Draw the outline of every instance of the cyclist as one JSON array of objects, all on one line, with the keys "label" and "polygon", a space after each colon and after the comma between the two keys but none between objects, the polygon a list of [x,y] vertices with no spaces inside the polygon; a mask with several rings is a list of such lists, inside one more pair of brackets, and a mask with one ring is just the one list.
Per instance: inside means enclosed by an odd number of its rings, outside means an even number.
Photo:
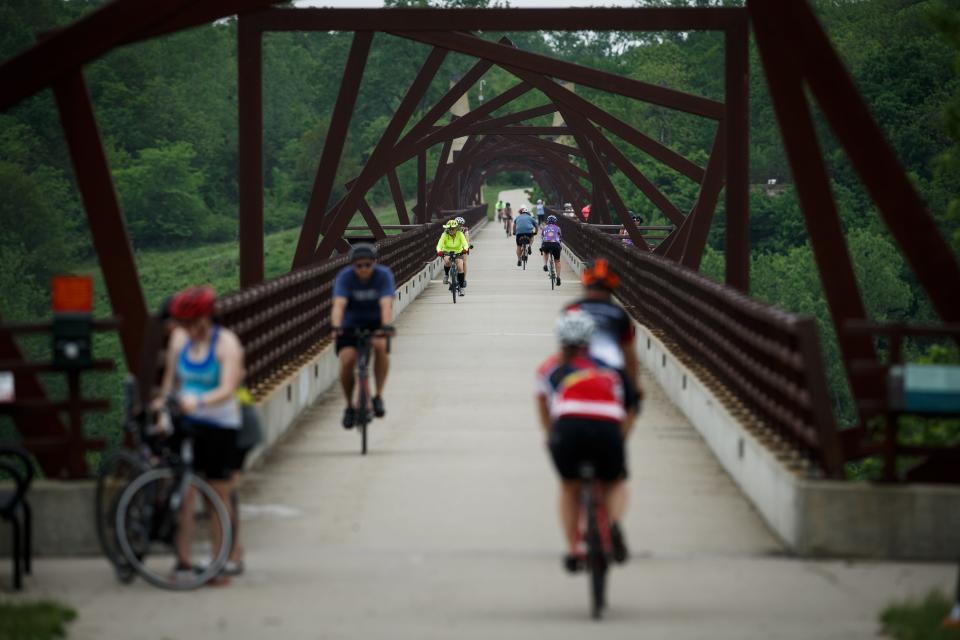
[{"label": "cyclist", "polygon": [[560,275],[561,269],[561,252],[562,234],[557,222],[556,216],[551,215],[546,218],[546,223],[541,230],[541,241],[540,252],[543,257],[543,269],[546,273],[548,270],[547,262],[551,255],[554,260],[556,279],[556,285],[560,287],[561,281]]},{"label": "cyclist", "polygon": [[[473,248],[473,246],[470,242],[470,236],[469,229],[464,218],[462,217],[456,217],[455,220],[460,230],[463,234],[467,244],[468,250]],[[463,269],[462,271],[463,275],[463,281],[466,282],[468,260],[467,259],[467,253],[464,253],[462,257]]]},{"label": "cyclist", "polygon": [[583,567],[583,558],[579,548],[578,523],[580,511],[579,470],[583,463],[592,462],[598,480],[603,484],[603,498],[611,523],[611,537],[614,559],[622,563],[627,555],[620,523],[620,513],[616,513],[612,504],[612,486],[622,485],[627,474],[625,462],[624,443],[639,409],[639,395],[629,379],[620,371],[609,367],[589,356],[588,348],[596,325],[589,313],[577,310],[565,313],[556,321],[555,330],[560,346],[560,352],[542,363],[537,372],[537,402],[539,414],[554,465],[561,479],[560,517],[568,547],[563,563],[567,571],[574,572]]},{"label": "cyclist", "polygon": [[503,218],[506,222],[507,226],[507,234],[509,235],[513,234],[513,218],[511,205],[508,201],[504,207],[503,214]]},{"label": "cyclist", "polygon": [[526,207],[521,207],[514,225],[514,233],[516,236],[516,244],[517,266],[522,266],[521,257],[523,251],[533,251],[528,249],[534,236],[537,232],[537,224]]},{"label": "cyclist", "polygon": [[[331,327],[335,340],[335,347],[340,363],[340,381],[347,403],[342,419],[342,426],[348,430],[354,426],[357,417],[353,402],[353,394],[355,382],[354,372],[357,358],[357,337],[346,330],[357,329],[392,331],[393,303],[395,292],[395,280],[392,271],[384,265],[376,264],[377,250],[373,244],[361,243],[353,246],[350,251],[351,264],[340,271],[335,279],[331,315]],[[385,407],[382,396],[389,368],[389,356],[387,350],[387,338],[381,335],[373,338],[371,343],[375,354],[374,370],[375,394],[370,401],[375,417],[384,417]]]},{"label": "cyclist", "polygon": [[[621,238],[621,242],[626,245],[633,245],[633,242],[628,233],[624,225],[621,224],[618,234]],[[634,222],[638,226],[642,224],[643,220],[642,216],[633,214],[631,217]]]},{"label": "cyclist", "polygon": [[543,225],[545,217],[545,209],[543,200],[539,199],[536,206],[536,214],[538,225]]},{"label": "cyclist", "polygon": [[458,271],[458,283],[456,283],[459,293],[463,295],[463,290],[466,286],[466,278],[464,270],[464,262],[463,257],[469,252],[469,245],[456,220],[451,220],[444,224],[444,230],[436,246],[437,254],[444,259],[444,284],[449,284],[450,258],[446,253],[456,253],[456,264]]},{"label": "cyclist", "polygon": [[[183,415],[182,424],[191,428],[194,441],[194,468],[205,477],[227,507],[232,521],[237,520],[231,495],[237,433],[241,426],[241,412],[236,393],[244,376],[243,350],[237,335],[213,321],[215,294],[210,286],[188,288],[176,294],[170,302],[170,316],[182,330],[173,331],[168,342],[161,388],[162,393],[155,405],[161,406],[167,396],[174,390]],[[194,520],[193,496],[188,494],[183,505],[176,539],[177,561],[173,575],[190,574],[195,570],[188,561]]]},{"label": "cyclist", "polygon": [[502,200],[498,200],[495,206],[496,218],[498,222],[503,222],[503,212],[504,204]]}]

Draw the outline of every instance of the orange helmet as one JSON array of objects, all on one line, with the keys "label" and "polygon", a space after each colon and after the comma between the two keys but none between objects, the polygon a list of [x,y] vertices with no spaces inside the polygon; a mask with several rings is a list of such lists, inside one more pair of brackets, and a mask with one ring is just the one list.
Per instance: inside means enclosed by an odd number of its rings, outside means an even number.
[{"label": "orange helmet", "polygon": [[583,271],[581,279],[584,286],[598,288],[604,288],[612,291],[618,288],[620,282],[618,277],[610,268],[608,261],[604,258],[598,258],[587,266]]}]

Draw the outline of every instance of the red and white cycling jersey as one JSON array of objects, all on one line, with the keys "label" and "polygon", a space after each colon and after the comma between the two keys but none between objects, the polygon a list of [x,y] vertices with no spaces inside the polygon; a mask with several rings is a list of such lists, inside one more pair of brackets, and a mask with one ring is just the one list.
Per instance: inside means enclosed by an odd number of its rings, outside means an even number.
[{"label": "red and white cycling jersey", "polygon": [[616,422],[622,421],[626,415],[626,408],[637,404],[636,393],[625,379],[622,372],[607,367],[586,355],[576,356],[570,363],[563,364],[558,356],[552,356],[539,367],[537,372],[538,392],[548,398],[551,418],[575,417]]}]

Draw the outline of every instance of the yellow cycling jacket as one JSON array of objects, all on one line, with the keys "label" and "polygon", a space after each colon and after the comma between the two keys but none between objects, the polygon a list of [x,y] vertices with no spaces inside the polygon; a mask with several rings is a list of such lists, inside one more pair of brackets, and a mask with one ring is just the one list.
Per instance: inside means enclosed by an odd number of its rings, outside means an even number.
[{"label": "yellow cycling jacket", "polygon": [[458,230],[454,236],[450,236],[446,231],[443,232],[437,244],[436,249],[437,252],[448,252],[461,253],[468,250],[469,244],[462,231]]}]

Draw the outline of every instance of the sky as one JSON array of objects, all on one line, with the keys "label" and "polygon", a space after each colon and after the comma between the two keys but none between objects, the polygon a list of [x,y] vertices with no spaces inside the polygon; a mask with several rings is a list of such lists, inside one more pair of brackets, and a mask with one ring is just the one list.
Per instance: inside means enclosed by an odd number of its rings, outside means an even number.
[{"label": "sky", "polygon": [[[633,7],[636,3],[632,0],[510,0],[511,7],[520,8],[555,8],[588,6],[623,7]],[[383,0],[297,0],[296,5],[301,6],[321,6],[338,8],[383,7]]]}]

